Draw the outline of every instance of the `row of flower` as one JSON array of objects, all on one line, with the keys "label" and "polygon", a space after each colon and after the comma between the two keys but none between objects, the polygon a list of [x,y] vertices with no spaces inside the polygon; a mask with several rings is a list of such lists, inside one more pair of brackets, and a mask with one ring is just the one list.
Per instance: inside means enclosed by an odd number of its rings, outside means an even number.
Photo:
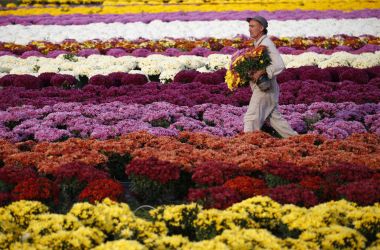
[{"label": "row of flower", "polygon": [[[31,141],[16,143],[0,140],[0,148],[1,164],[5,167],[24,167],[35,166],[40,173],[50,174],[57,170],[62,165],[74,162],[80,162],[91,166],[104,165],[110,159],[103,153],[123,155],[129,154],[134,158],[147,159],[153,156],[161,161],[167,161],[181,167],[183,171],[191,172],[195,165],[210,161],[224,162],[236,165],[248,171],[262,170],[265,164],[269,162],[286,162],[293,163],[299,166],[307,166],[317,169],[324,169],[335,165],[347,163],[354,165],[378,169],[380,165],[379,148],[379,136],[373,133],[355,134],[343,140],[329,140],[325,137],[318,135],[302,135],[286,139],[277,139],[263,132],[258,132],[238,135],[231,138],[225,138],[204,134],[188,132],[181,132],[178,137],[169,137],[155,136],[145,132],[136,132],[111,140],[95,140],[72,138],[63,142],[42,142],[38,143]],[[124,173],[124,165],[120,171]]]},{"label": "row of flower", "polygon": [[[94,75],[89,78],[84,75],[78,74],[78,79],[71,75],[49,72],[42,72],[33,75],[27,74],[18,75],[16,74],[6,74],[0,78],[0,86],[5,87],[23,87],[27,89],[37,89],[51,86],[60,87],[68,89],[83,87],[87,84],[107,87],[117,87],[125,85],[142,85],[150,81],[155,81],[163,83],[188,83],[197,82],[209,85],[217,85],[224,82],[226,74],[226,69],[221,69],[210,72],[205,72],[194,70],[181,70],[176,73],[170,74],[165,74],[169,71],[164,71],[159,74],[146,74],[156,72],[148,72],[146,68],[145,72],[138,70],[140,65],[144,67],[145,62],[135,63],[135,68],[128,73],[118,72],[117,71],[109,74],[102,74]],[[319,89],[320,92],[332,91],[336,91],[342,88],[348,90],[347,86],[358,84],[363,84],[378,86],[380,74],[380,66],[363,69],[358,69],[346,66],[338,67],[331,67],[323,69],[313,66],[302,66],[298,68],[289,68],[285,70],[276,77],[279,84],[295,80],[307,81],[312,80],[322,83],[327,82],[323,85],[329,85],[332,89],[327,90],[324,88]],[[297,92],[300,82],[291,90]],[[204,67],[208,68],[210,64],[215,65],[215,62],[211,62]],[[221,67],[216,64],[215,68]],[[306,81],[303,85],[307,86]],[[132,63],[129,67],[133,67]],[[361,88],[358,88],[359,93]],[[151,64],[147,66],[149,68]]]},{"label": "row of flower", "polygon": [[[230,0],[148,0],[143,2],[134,0],[92,0],[88,1],[82,0],[21,0],[21,3],[26,5],[37,4],[69,4],[73,5],[84,4],[89,4],[102,3],[105,5],[144,5],[142,6],[149,5],[161,5],[166,4],[183,5],[181,4],[187,5],[191,5],[196,4],[200,5],[205,4],[231,4]],[[251,0],[234,0],[233,3],[236,4],[246,4],[255,3],[255,1]],[[287,1],[295,5],[299,5],[299,1]],[[307,2],[307,0],[303,2]]]},{"label": "row of flower", "polygon": [[[60,54],[73,54],[79,56],[84,56],[88,55],[87,49],[91,49],[94,54],[102,54],[117,57],[129,55],[143,57],[153,54],[163,54],[169,56],[191,55],[202,56],[207,56],[213,53],[218,52],[224,54],[232,54],[238,50],[252,45],[253,41],[244,37],[233,39],[215,39],[211,38],[207,39],[187,40],[183,39],[149,40],[144,39],[129,41],[122,39],[112,39],[107,41],[91,40],[83,42],[68,40],[61,43],[53,43],[45,41],[35,41],[25,45],[21,45],[13,43],[8,43],[0,42],[0,55],[18,55],[22,58],[32,56],[44,56],[52,58],[56,57]],[[380,43],[379,37],[366,36],[358,37],[349,37],[336,36],[332,38],[281,38],[271,37],[281,54],[297,55],[306,52],[313,52],[323,54],[331,54],[337,52],[344,51],[355,54],[374,52],[378,51]]]},{"label": "row of flower", "polygon": [[[82,76],[91,77],[97,75],[106,75],[116,72],[124,72],[132,74],[141,74],[158,76],[164,82],[173,80],[177,73],[183,70],[191,69],[201,72],[211,72],[229,67],[231,55],[216,54],[212,54],[207,57],[193,56],[186,55],[184,56],[174,57],[159,55],[151,55],[147,57],[138,57],[124,56],[116,58],[111,56],[97,55],[89,55],[87,58],[64,54],[54,59],[34,56],[23,59],[12,56],[4,56],[0,57],[0,71],[3,76],[7,74],[30,74],[38,76],[40,74],[49,72],[72,75],[77,77]],[[281,55],[287,68],[298,68],[304,66],[316,66],[320,68],[337,67],[345,66],[355,68],[371,68],[380,65],[380,50],[375,53],[368,53],[355,55],[345,52],[338,52],[331,55],[323,55],[310,52],[299,55]],[[320,78],[327,81],[331,77],[325,75]]]},{"label": "row of flower", "polygon": [[105,1],[103,0],[21,0],[19,5],[17,6],[22,7],[36,6],[41,6],[42,4],[47,5],[54,4],[63,5],[61,4],[80,5],[88,5],[101,4]]},{"label": "row of flower", "polygon": [[[281,203],[291,203],[303,206],[311,206],[323,202],[343,198],[364,205],[372,204],[380,200],[379,179],[380,170],[366,167],[347,164],[329,166],[321,170],[306,166],[299,166],[287,163],[275,162],[264,165],[262,171],[242,168],[235,164],[213,161],[207,161],[196,165],[189,171],[182,171],[180,165],[166,161],[162,161],[152,157],[144,159],[134,159],[129,163],[131,156],[127,153],[122,155],[111,152],[102,152],[108,161],[95,167],[78,162],[65,164],[58,167],[47,177],[36,172],[34,168],[29,167],[9,166],[0,168],[0,191],[1,197],[0,204],[5,204],[12,200],[15,201],[25,199],[45,202],[55,209],[66,209],[71,206],[73,202],[86,200],[93,202],[109,197],[120,201],[124,200],[124,190],[120,183],[114,181],[109,177],[125,180],[129,179],[133,193],[142,201],[155,203],[169,199],[184,200],[201,203],[203,206],[223,209],[241,200],[258,195],[267,195]],[[24,150],[30,149],[33,145],[27,143],[19,147]]]},{"label": "row of flower", "polygon": [[266,197],[258,196],[238,203],[226,210],[204,209],[196,204],[176,205],[159,207],[150,211],[152,221],[145,220],[135,215],[127,204],[114,202],[108,199],[94,205],[87,203],[77,203],[67,214],[59,214],[49,213],[49,208],[39,202],[31,201],[19,201],[0,209],[1,227],[2,235],[0,242],[1,248],[18,249],[61,249],[66,247],[72,249],[181,249],[203,250],[207,249],[251,249],[255,248],[272,249],[292,249],[296,248],[311,249],[347,248],[352,249],[378,249],[380,242],[378,231],[380,209],[378,205],[361,207],[346,201],[336,201],[322,204],[309,209],[299,207],[292,205],[282,205]]},{"label": "row of flower", "polygon": [[[59,25],[31,25],[27,26],[19,25],[9,25],[1,26],[0,33],[0,40],[4,42],[9,42],[26,45],[32,41],[38,41],[45,40],[56,43],[64,41],[66,39],[75,39],[81,42],[94,39],[106,40],[120,37],[129,40],[133,40],[143,38],[155,40],[171,37],[171,38],[200,39],[208,37],[231,39],[242,35],[249,36],[248,22],[239,20],[223,21],[219,20],[207,21],[182,21],[164,22],[159,20],[155,20],[149,23],[136,22],[132,23],[94,23],[82,25],[71,25],[67,26]],[[348,19],[334,19],[311,19],[303,20],[269,21],[269,29],[271,35],[281,37],[290,37],[329,36],[343,34],[354,36],[369,35],[380,36],[379,22],[378,18]],[[324,27],[330,27],[328,30]]]},{"label": "row of flower", "polygon": [[[148,0],[143,2],[134,0],[89,0],[91,1],[85,0],[21,0],[22,6],[25,6],[37,4],[67,4],[74,5],[89,4],[93,4],[116,5],[144,5],[142,6],[149,5],[161,5],[166,4],[183,5],[196,4],[200,5],[205,4],[231,4],[231,2],[227,0]],[[234,0],[233,3],[236,4],[246,4],[253,3],[256,1],[248,0]],[[298,4],[298,2],[294,1],[289,1],[294,4]]]},{"label": "row of flower", "polygon": [[[237,107],[229,105],[206,104],[196,105],[192,107],[180,106],[164,102],[157,102],[145,105],[137,104],[126,104],[118,102],[98,104],[61,103],[41,108],[36,108],[32,106],[11,107],[4,111],[0,111],[0,138],[16,141],[22,141],[30,139],[38,141],[60,141],[71,137],[103,139],[113,138],[136,131],[144,130],[156,135],[178,136],[179,131],[187,131],[207,133],[220,136],[233,136],[243,131],[242,121],[246,107]],[[380,104],[356,104],[349,102],[335,104],[322,102],[316,102],[308,106],[307,104],[283,105],[279,108],[294,130],[302,134],[307,133],[324,135],[329,138],[335,138],[342,139],[354,133],[362,133],[371,132],[379,134],[380,130]]]},{"label": "row of flower", "polygon": [[[122,184],[111,178],[116,178],[123,181],[129,180],[130,189],[136,198],[145,203],[161,204],[174,201],[191,202],[196,202],[207,208],[213,208],[224,209],[245,199],[260,195],[266,195],[283,204],[292,204],[308,207],[332,200],[345,199],[363,205],[370,205],[380,201],[380,169],[373,169],[363,166],[347,164],[332,165],[320,170],[314,167],[300,166],[283,162],[272,162],[264,165],[261,170],[243,168],[235,164],[218,161],[207,161],[197,164],[190,170],[183,170],[179,164],[159,160],[153,157],[132,159],[128,153],[122,155],[111,152],[100,152],[108,161],[95,167],[78,162],[74,162],[58,166],[49,175],[39,174],[33,167],[8,166],[0,168],[0,205],[6,205],[12,201],[25,200],[35,200],[43,202],[56,211],[64,211],[72,206],[74,202],[82,201],[97,202],[107,197],[119,201],[125,201],[125,191]],[[23,144],[23,150],[27,150],[34,146],[30,144]]]},{"label": "row of flower", "polygon": [[[214,73],[201,73],[194,71],[182,71],[174,77],[174,81],[170,84],[163,85],[157,82],[148,82],[147,77],[143,75],[122,73],[112,73],[107,76],[98,75],[91,77],[87,83],[81,77],[83,81],[79,81],[72,76],[49,73],[43,73],[37,77],[25,75],[8,75],[0,78],[0,86],[7,87],[0,92],[0,110],[5,110],[9,107],[27,105],[32,105],[38,108],[48,105],[52,105],[62,102],[74,102],[86,104],[97,104],[117,101],[126,104],[147,104],[162,101],[181,106],[192,106],[205,103],[222,104],[237,106],[243,106],[248,105],[251,95],[251,91],[248,87],[240,88],[233,92],[227,88],[222,75],[223,71],[218,71]],[[323,71],[310,69],[304,73],[300,73],[304,80],[291,80],[298,74],[288,70],[278,77],[281,93],[279,101],[280,105],[297,104],[311,104],[315,102],[328,102],[332,103],[347,102],[353,102],[357,104],[376,103],[380,101],[379,76],[367,82],[368,77],[363,72],[350,69],[345,73],[341,75],[339,83],[328,81],[321,79]]]},{"label": "row of flower", "polygon": [[98,22],[110,23],[117,22],[123,23],[136,22],[141,22],[148,23],[155,20],[170,21],[196,21],[225,20],[244,20],[249,17],[260,15],[264,16],[269,20],[291,20],[314,19],[328,18],[345,19],[350,19],[376,17],[380,16],[380,11],[377,9],[365,9],[361,10],[356,10],[348,12],[337,10],[332,10],[318,11],[312,10],[308,11],[296,10],[291,11],[283,10],[270,12],[266,11],[252,11],[248,10],[239,12],[235,11],[215,12],[216,11],[202,12],[182,12],[160,13],[146,13],[132,14],[124,13],[119,15],[101,14],[91,14],[87,15],[79,14],[53,16],[48,14],[44,15],[18,16],[5,16],[1,18],[0,25],[10,25],[14,24],[27,25],[48,25],[71,25],[86,24]]},{"label": "row of flower", "polygon": [[268,11],[289,10],[330,10],[333,5],[335,10],[344,10],[349,11],[367,9],[377,9],[378,5],[377,2],[366,0],[361,0],[360,2],[344,1],[320,1],[318,5],[311,1],[289,1],[280,3],[276,2],[258,2],[242,4],[237,4],[233,3],[229,4],[216,4],[212,3],[202,4],[197,4],[192,1],[192,4],[163,4],[147,5],[136,4],[132,5],[125,0],[125,2],[119,6],[113,6],[114,3],[110,4],[106,3],[102,6],[71,6],[67,4],[60,4],[58,7],[55,3],[45,6],[38,4],[34,4],[32,8],[17,8],[16,3],[10,3],[6,4],[6,8],[0,12],[0,15],[6,16],[9,15],[17,15],[24,16],[48,14],[53,15],[86,14],[114,14],[137,13],[153,13],[176,12],[199,12],[212,11],[222,12],[229,11],[244,11],[248,10],[255,11],[261,11],[264,9]]}]

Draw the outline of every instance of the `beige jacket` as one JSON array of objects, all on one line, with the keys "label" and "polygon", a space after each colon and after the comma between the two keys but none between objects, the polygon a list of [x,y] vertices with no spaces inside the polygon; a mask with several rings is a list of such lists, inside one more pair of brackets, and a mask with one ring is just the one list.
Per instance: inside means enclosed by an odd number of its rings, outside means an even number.
[{"label": "beige jacket", "polygon": [[[266,72],[267,72],[269,78],[272,79],[272,89],[266,92],[264,96],[268,97],[270,94],[273,99],[274,103],[278,103],[279,93],[279,88],[276,80],[276,76],[280,74],[285,68],[285,65],[280,55],[280,54],[275,45],[270,39],[267,35],[263,35],[260,39],[254,42],[254,46],[257,47],[260,45],[265,45],[268,49],[269,55],[271,59],[271,65],[266,68]],[[250,83],[252,91],[255,92],[259,91],[264,94],[264,93],[260,91],[256,85],[252,82]]]}]

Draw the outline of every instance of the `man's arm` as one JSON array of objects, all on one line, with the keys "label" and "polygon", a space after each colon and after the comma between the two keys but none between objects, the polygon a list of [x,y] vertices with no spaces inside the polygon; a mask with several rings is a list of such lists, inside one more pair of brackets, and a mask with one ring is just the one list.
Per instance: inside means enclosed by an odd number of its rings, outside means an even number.
[{"label": "man's arm", "polygon": [[266,69],[267,74],[270,79],[274,78],[275,77],[281,73],[285,68],[285,65],[280,55],[279,51],[278,51],[272,41],[270,44],[264,44],[267,46],[271,60],[271,65],[269,65]]}]

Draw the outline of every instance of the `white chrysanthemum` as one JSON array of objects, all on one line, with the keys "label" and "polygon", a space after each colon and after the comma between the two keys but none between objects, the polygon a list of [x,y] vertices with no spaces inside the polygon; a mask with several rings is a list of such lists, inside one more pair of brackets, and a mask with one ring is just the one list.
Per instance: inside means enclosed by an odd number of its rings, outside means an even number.
[{"label": "white chrysanthemum", "polygon": [[134,57],[137,65],[139,68],[140,64],[141,63],[146,60],[146,58],[140,57]]},{"label": "white chrysanthemum", "polygon": [[51,63],[54,59],[50,58],[40,57],[39,58],[37,62],[38,63],[41,65],[43,64],[47,64]]},{"label": "white chrysanthemum", "polygon": [[77,68],[80,64],[78,64],[74,62],[67,61],[55,60],[56,61],[52,61],[52,65],[53,64],[57,65],[61,72],[62,71],[71,71],[75,69],[73,68]]},{"label": "white chrysanthemum", "polygon": [[17,57],[11,56],[1,56],[0,59],[0,72],[7,73],[9,73],[15,65],[19,65],[19,61]]},{"label": "white chrysanthemum", "polygon": [[145,58],[138,58],[137,63],[138,61],[138,67],[142,68],[145,67],[151,67],[149,66],[153,65],[157,63],[157,61]]},{"label": "white chrysanthemum", "polygon": [[19,66],[23,66],[28,65],[25,59],[19,58],[14,59],[16,60],[8,60],[3,62],[2,65],[13,65],[18,67]]},{"label": "white chrysanthemum", "polygon": [[10,65],[0,65],[0,72],[1,74],[5,73],[9,73],[12,68],[12,66]]},{"label": "white chrysanthemum", "polygon": [[153,64],[152,65],[146,66],[141,67],[141,71],[148,75],[158,75],[160,74],[162,70],[160,66],[161,65]]},{"label": "white chrysanthemum", "polygon": [[333,54],[327,59],[318,63],[318,67],[323,68],[330,67],[347,66],[351,66],[351,64],[356,58],[356,56],[352,54],[345,52],[338,52]]},{"label": "white chrysanthemum", "polygon": [[87,63],[87,67],[92,70],[103,70],[111,67],[114,66],[114,65],[108,62],[102,62],[94,63],[92,62],[88,64]]},{"label": "white chrysanthemum", "polygon": [[117,72],[127,72],[133,69],[132,67],[132,69],[124,65],[114,65],[110,67],[105,70],[110,73]]},{"label": "white chrysanthemum", "polygon": [[288,68],[297,68],[303,66],[305,66],[303,62],[298,60],[293,60],[291,61],[290,61],[286,63],[285,62],[285,67]]},{"label": "white chrysanthemum", "polygon": [[93,55],[89,57],[88,57],[85,63],[92,65],[92,68],[103,68],[112,66],[116,64],[116,60],[113,60],[116,58],[109,56],[97,55]]},{"label": "white chrysanthemum", "polygon": [[176,58],[173,58],[169,59],[162,61],[161,66],[161,68],[165,71],[179,71],[185,69],[185,67],[183,63],[177,59]]},{"label": "white chrysanthemum", "polygon": [[79,66],[79,64],[77,68],[76,66],[73,70],[73,71],[76,77],[77,76],[82,75],[86,75],[86,76],[90,75],[93,70],[93,69],[86,66],[87,65],[83,65]]},{"label": "white chrysanthemum", "polygon": [[65,60],[64,57],[66,54],[60,54],[54,58],[56,59],[54,60]]},{"label": "white chrysanthemum", "polygon": [[182,55],[177,58],[184,66],[187,69],[196,69],[202,67],[208,62],[207,58],[203,57],[187,55]]},{"label": "white chrysanthemum", "polygon": [[0,58],[0,67],[3,67],[5,71],[6,68],[8,73],[12,68],[16,67],[25,66],[24,60],[18,58],[13,56],[3,56],[1,57]]},{"label": "white chrysanthemum", "polygon": [[79,75],[76,75],[74,71],[61,71],[58,73],[63,74],[71,75],[78,78]]},{"label": "white chrysanthemum", "polygon": [[113,60],[114,58],[113,56],[105,55],[94,54],[87,57],[88,62],[89,61],[94,61],[103,60],[101,61]]},{"label": "white chrysanthemum", "polygon": [[337,52],[332,54],[331,57],[334,58],[340,59],[343,60],[352,61],[356,59],[356,58],[361,55],[357,55],[353,54],[343,51],[339,52]]},{"label": "white chrysanthemum", "polygon": [[343,60],[345,61],[340,61],[339,59],[334,58],[318,63],[318,67],[323,69],[329,67],[333,67],[346,66],[350,66],[350,65],[349,61]]},{"label": "white chrysanthemum", "polygon": [[39,74],[48,72],[57,73],[60,71],[59,65],[53,64],[45,64],[41,65],[41,66],[38,71]]},{"label": "white chrysanthemum", "polygon": [[11,68],[10,69],[17,66],[24,66],[24,64],[20,63],[22,62],[17,61],[13,63],[11,62],[6,62],[0,63],[0,66],[7,68]]},{"label": "white chrysanthemum", "polygon": [[159,54],[153,54],[146,57],[147,60],[153,60],[157,61],[166,60],[169,58],[170,58],[170,57]]},{"label": "white chrysanthemum", "polygon": [[19,58],[14,56],[8,55],[4,55],[6,56],[1,56],[0,59],[0,64],[2,63],[9,62],[13,63],[19,60]]},{"label": "white chrysanthemum", "polygon": [[[144,58],[140,60],[139,61],[139,66],[144,73],[148,75],[158,75],[161,73],[162,69],[161,62],[166,59],[164,56],[156,57],[151,56],[151,57]],[[160,58],[160,60],[156,59],[159,58]]]},{"label": "white chrysanthemum", "polygon": [[373,67],[379,65],[380,65],[380,55],[377,55],[373,53],[363,53],[365,54],[361,54],[351,63],[352,67],[364,69],[365,68]]},{"label": "white chrysanthemum", "polygon": [[141,74],[147,76],[143,71],[139,70],[132,70],[127,73],[129,74]]},{"label": "white chrysanthemum", "polygon": [[211,54],[213,55],[209,55],[207,59],[208,59],[208,65],[210,69],[215,70],[226,68],[228,67],[231,61],[231,55],[217,54]]},{"label": "white chrysanthemum", "polygon": [[165,84],[170,82],[174,79],[175,75],[180,71],[178,70],[179,71],[175,70],[166,70],[162,72],[161,73],[159,77],[161,83]]},{"label": "white chrysanthemum", "polygon": [[25,57],[24,61],[29,64],[38,64],[36,63],[40,62],[42,57],[31,56],[26,58]]},{"label": "white chrysanthemum", "polygon": [[18,67],[14,67],[10,70],[10,74],[32,74],[34,71],[34,67],[32,66],[22,66]]},{"label": "white chrysanthemum", "polygon": [[286,67],[288,67],[293,68],[303,66],[308,66],[319,65],[317,64],[329,58],[329,56],[327,55],[319,54],[312,52],[306,52],[308,53],[303,53],[299,55],[291,57],[294,59],[286,64],[285,63]]},{"label": "white chrysanthemum", "polygon": [[[133,40],[141,37],[149,39],[162,39],[166,37],[199,38],[207,37],[224,38],[232,38],[238,35],[249,35],[248,24],[242,20],[223,20],[201,21],[181,21],[165,22],[158,19],[148,23],[136,22],[124,23],[94,23],[83,25],[72,25],[68,26],[60,25],[44,25],[42,30],[41,25],[32,25],[28,26],[20,25],[4,25],[0,30],[0,39],[4,42],[15,42],[18,44],[26,44],[33,40],[45,40],[53,42],[59,42],[68,38],[75,39],[79,42],[94,39],[106,40],[115,37],[123,37],[124,39]],[[356,36],[366,34],[375,36],[379,36],[380,32],[378,18],[367,18],[345,19],[325,18],[323,19],[287,20],[283,21],[275,20],[269,20],[269,28],[271,35],[279,37],[287,36],[291,37],[304,36],[321,36],[330,37],[337,34],[346,34]]]},{"label": "white chrysanthemum", "polygon": [[115,58],[115,60],[122,61],[136,61],[136,57],[128,55],[124,55],[126,56],[123,56]]},{"label": "white chrysanthemum", "polygon": [[87,75],[88,78],[91,78],[92,76],[99,75],[104,75],[104,76],[109,74],[111,72],[104,70],[92,70],[94,71],[90,71]]},{"label": "white chrysanthemum", "polygon": [[195,69],[199,72],[204,73],[213,72],[213,71],[209,69],[205,66],[197,69]]},{"label": "white chrysanthemum", "polygon": [[119,58],[115,58],[115,65],[121,66],[126,69],[124,70],[127,71],[134,69],[137,65],[137,61],[136,58],[132,57],[121,57]]}]

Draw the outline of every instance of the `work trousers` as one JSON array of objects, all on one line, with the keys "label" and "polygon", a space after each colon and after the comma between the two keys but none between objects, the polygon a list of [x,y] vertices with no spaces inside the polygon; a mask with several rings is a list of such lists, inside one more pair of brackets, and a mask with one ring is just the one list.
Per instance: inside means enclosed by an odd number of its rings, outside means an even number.
[{"label": "work trousers", "polygon": [[270,125],[284,138],[285,138],[299,134],[292,129],[287,121],[283,118],[278,110],[279,88],[276,80],[272,78],[272,85],[271,89],[265,92],[261,91],[251,80],[250,85],[253,92],[250,101],[247,111],[244,117],[244,132],[259,131],[267,118],[269,118]]}]

